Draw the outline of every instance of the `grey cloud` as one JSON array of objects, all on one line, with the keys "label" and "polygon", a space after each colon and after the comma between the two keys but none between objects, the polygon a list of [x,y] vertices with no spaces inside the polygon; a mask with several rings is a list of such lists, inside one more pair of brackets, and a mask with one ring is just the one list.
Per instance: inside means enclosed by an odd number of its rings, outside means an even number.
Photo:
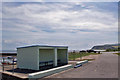
[{"label": "grey cloud", "polygon": [[[117,35],[116,35],[112,33],[117,32],[117,20],[114,16],[115,14],[108,12],[109,13],[102,11],[103,12],[96,10],[82,8],[81,10],[73,10],[69,9],[76,5],[76,3],[63,3],[46,4],[44,3],[39,5],[38,2],[36,5],[35,3],[31,4],[27,3],[29,4],[23,4],[16,7],[12,6],[13,7],[4,6],[3,9],[3,33],[4,49],[7,49],[10,44],[14,44],[15,45],[11,47],[11,49],[15,48],[17,46],[35,44],[45,44],[56,45],[54,44],[63,45],[69,45],[71,49],[81,49],[86,47],[87,48],[98,43],[115,42],[117,41]],[[83,3],[78,5],[82,5],[83,7]]]}]

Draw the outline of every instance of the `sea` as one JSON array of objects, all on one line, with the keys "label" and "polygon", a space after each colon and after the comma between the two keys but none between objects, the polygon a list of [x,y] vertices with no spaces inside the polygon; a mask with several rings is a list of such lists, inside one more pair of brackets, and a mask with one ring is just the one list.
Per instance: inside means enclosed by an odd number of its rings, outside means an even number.
[{"label": "sea", "polygon": [[[16,50],[0,50],[0,53],[16,53]],[[12,60],[8,59],[5,59],[6,62],[10,62],[11,64]],[[2,65],[1,62],[3,61],[1,55],[0,57],[0,65]]]},{"label": "sea", "polygon": [[[7,57],[4,61],[9,63],[13,63],[13,60],[11,59],[7,59]],[[1,62],[3,62],[3,60],[1,56],[0,58],[0,66],[3,64]],[[17,60],[15,57],[15,62]]]}]

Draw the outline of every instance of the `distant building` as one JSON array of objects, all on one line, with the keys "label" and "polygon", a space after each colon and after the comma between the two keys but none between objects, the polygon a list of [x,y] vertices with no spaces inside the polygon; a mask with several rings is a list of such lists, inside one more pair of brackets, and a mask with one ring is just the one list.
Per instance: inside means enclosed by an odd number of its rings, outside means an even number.
[{"label": "distant building", "polygon": [[37,45],[33,45],[35,46],[31,46],[21,47],[17,48],[17,67],[22,69],[26,69],[39,70],[45,67],[55,67],[63,65],[68,64],[68,47],[66,46],[49,46]]}]

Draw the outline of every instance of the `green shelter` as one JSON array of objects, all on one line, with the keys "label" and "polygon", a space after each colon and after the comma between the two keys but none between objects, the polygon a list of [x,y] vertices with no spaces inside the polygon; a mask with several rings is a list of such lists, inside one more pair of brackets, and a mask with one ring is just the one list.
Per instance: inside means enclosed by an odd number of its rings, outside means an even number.
[{"label": "green shelter", "polygon": [[26,69],[38,70],[50,68],[64,65],[68,64],[68,46],[56,46],[40,45],[31,45],[33,46],[19,47],[17,49],[17,68]]}]

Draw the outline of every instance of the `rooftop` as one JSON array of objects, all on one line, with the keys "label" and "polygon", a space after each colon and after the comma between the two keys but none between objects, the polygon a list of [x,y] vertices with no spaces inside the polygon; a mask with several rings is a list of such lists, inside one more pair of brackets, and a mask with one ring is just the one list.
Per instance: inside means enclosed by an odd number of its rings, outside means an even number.
[{"label": "rooftop", "polygon": [[33,45],[29,46],[19,47],[16,49],[20,48],[24,48],[33,47],[55,47],[53,48],[57,47],[61,47],[68,48],[68,46],[55,46],[43,45]]}]

